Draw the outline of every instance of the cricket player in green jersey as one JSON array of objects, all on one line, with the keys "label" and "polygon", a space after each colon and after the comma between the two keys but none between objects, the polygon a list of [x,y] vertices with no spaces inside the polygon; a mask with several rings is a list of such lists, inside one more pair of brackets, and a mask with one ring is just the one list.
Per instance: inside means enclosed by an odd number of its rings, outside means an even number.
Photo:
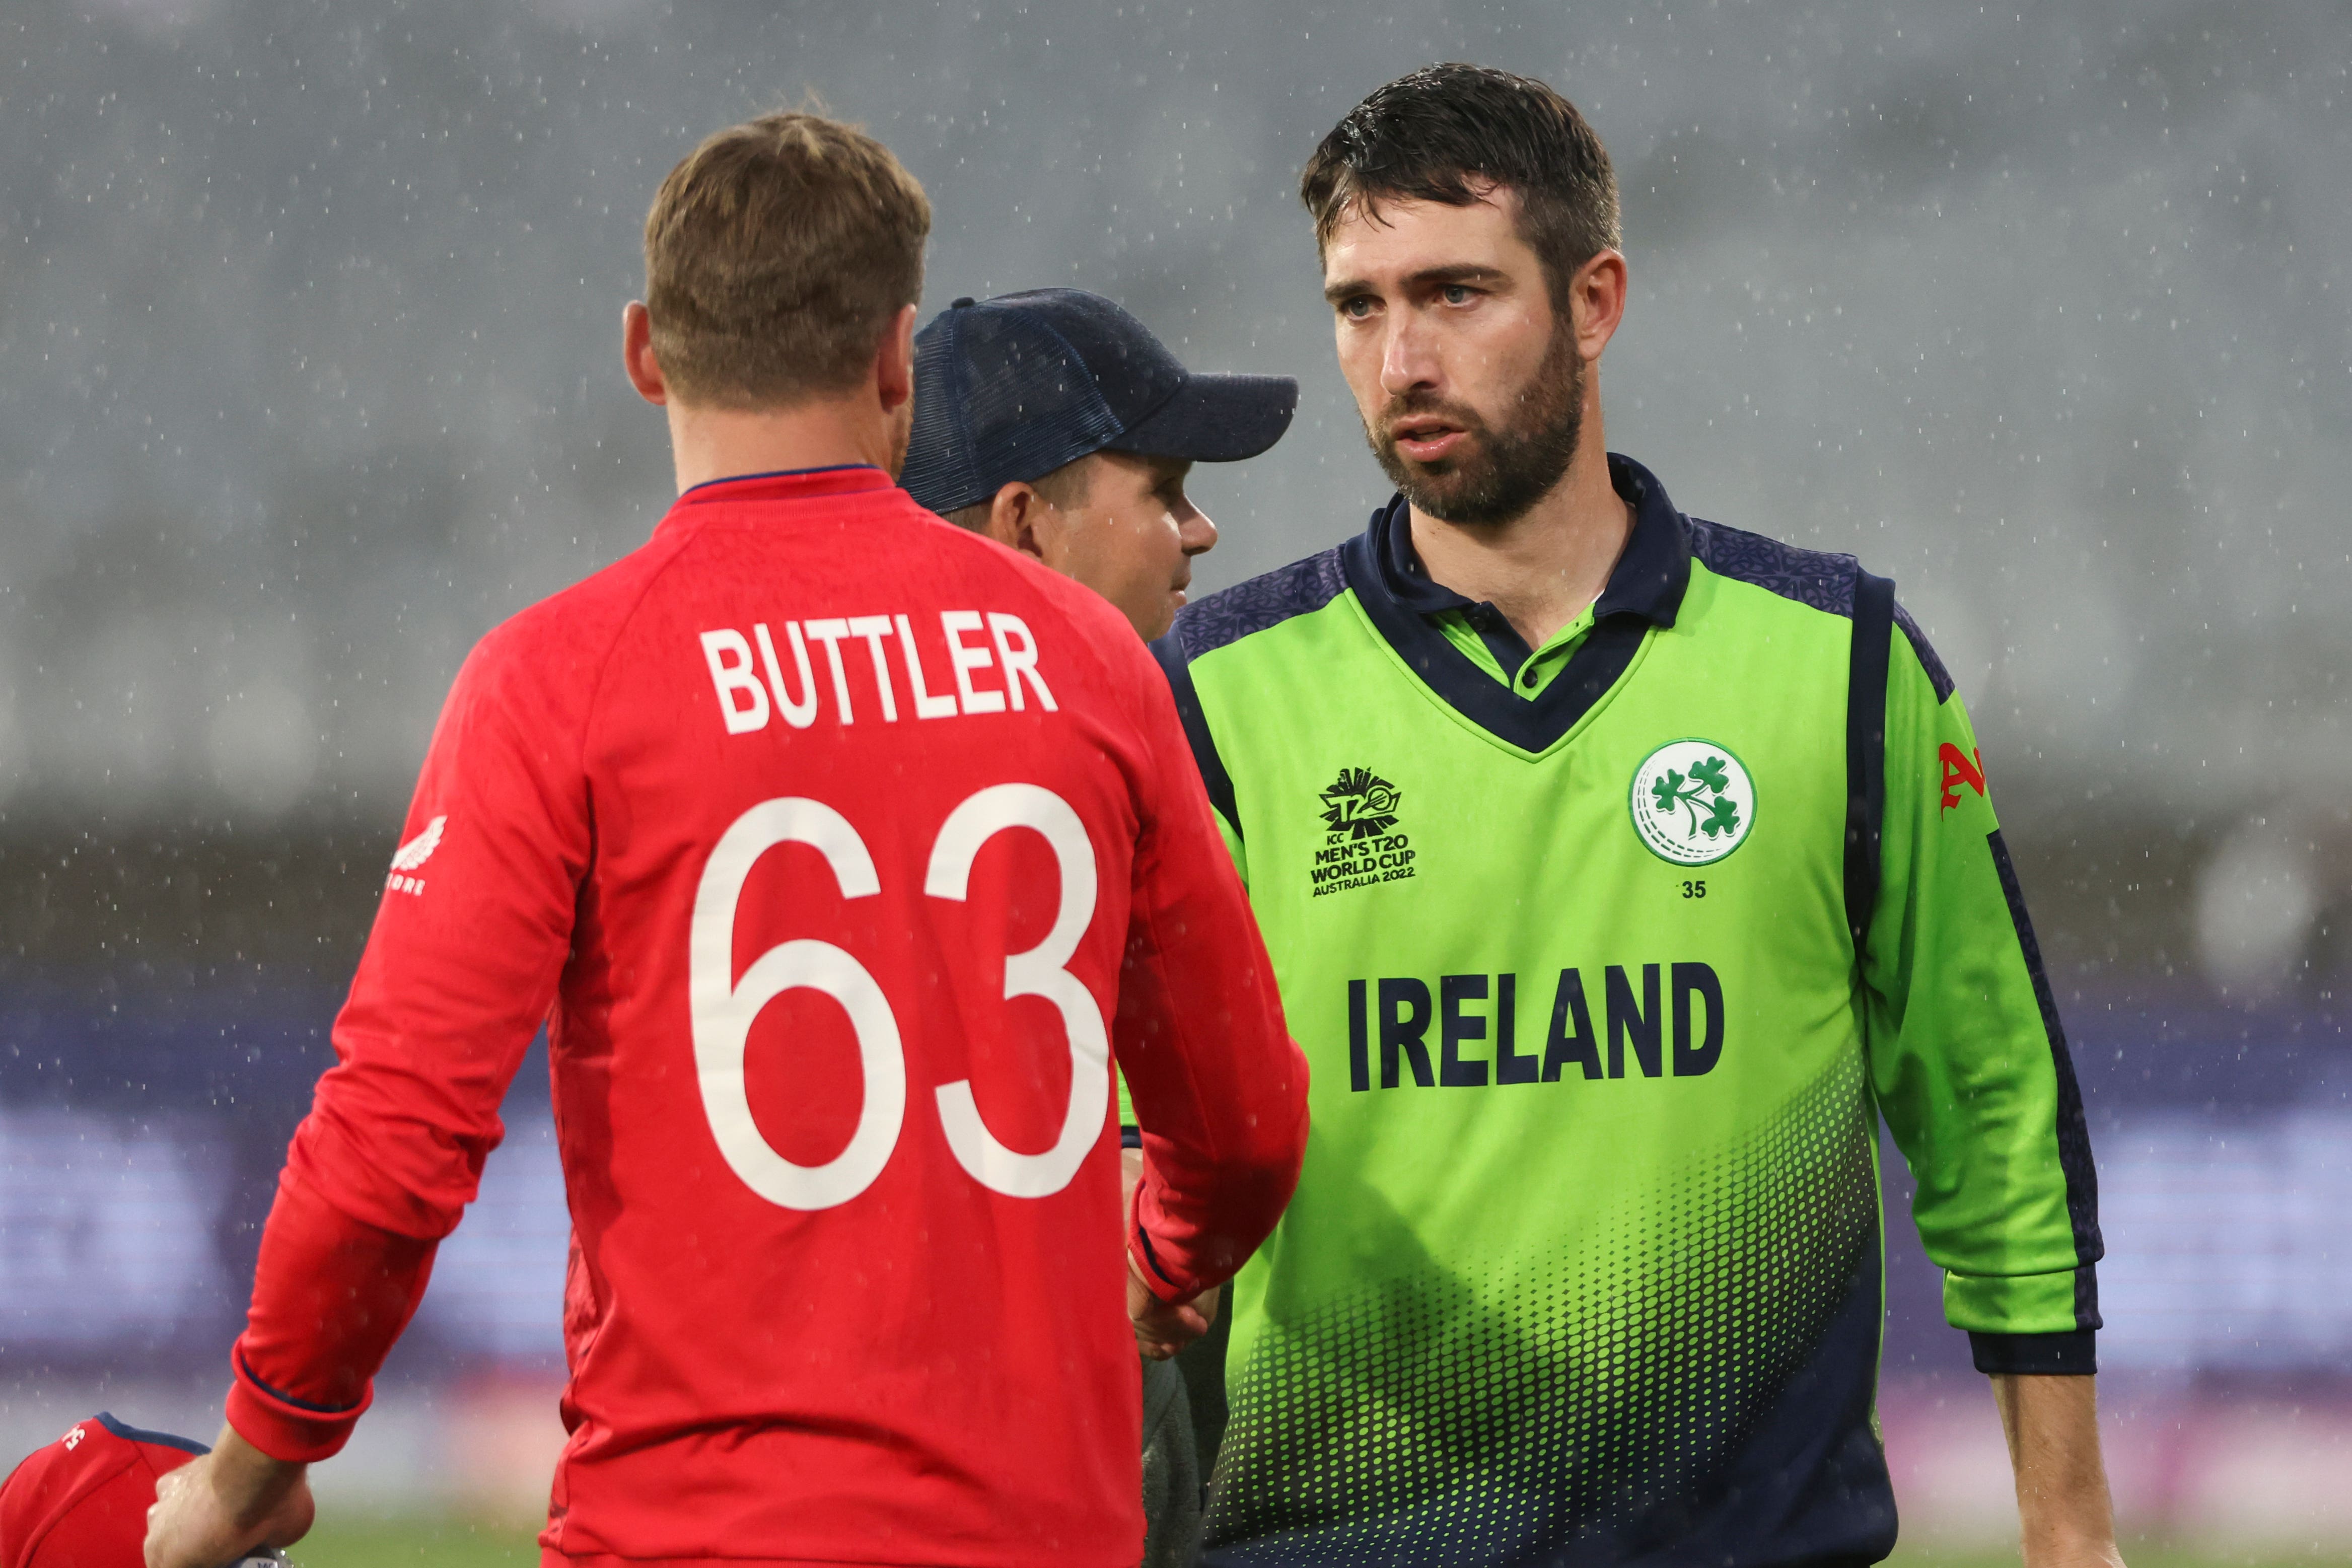
[{"label": "cricket player in green jersey", "polygon": [[2064,1039],[1961,700],[1888,583],[1856,564],[1679,513],[1655,474],[1604,448],[1597,366],[1628,299],[1612,174],[1598,137],[1544,84],[1491,69],[1444,65],[1381,88],[1340,121],[1305,169],[1342,370],[1395,496],[1352,541],[1189,606],[1155,647],[1169,674],[1313,1071],[1310,1152],[1287,1216],[1233,1289],[1229,1425],[1210,1495],[1210,1564],[1862,1564],[1890,1552],[1897,1526],[1874,1410],[1883,1301],[1876,1121],[1883,1115],[1916,1178],[1914,1217],[2009,1433],[2030,1568],[2117,1563],[2094,1414],[2095,1178]]}]

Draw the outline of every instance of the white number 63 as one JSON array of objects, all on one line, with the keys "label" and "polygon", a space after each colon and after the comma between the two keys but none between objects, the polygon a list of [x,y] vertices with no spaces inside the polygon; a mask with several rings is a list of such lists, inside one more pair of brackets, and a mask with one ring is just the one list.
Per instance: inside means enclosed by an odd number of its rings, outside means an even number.
[{"label": "white number 63", "polygon": [[[772,946],[734,979],[733,951],[738,907],[751,870],[766,850],[784,843],[803,843],[823,854],[845,900],[875,896],[881,887],[870,853],[856,830],[835,809],[806,797],[780,797],[751,806],[720,837],[700,879],[689,935],[689,1013],[702,1101],[720,1152],[734,1173],[761,1197],[804,1212],[839,1205],[864,1192],[884,1169],[902,1131],[907,1091],[904,1048],[894,1012],[874,976],[850,953],[830,942],[802,938]],[[1024,1154],[1004,1146],[985,1125],[968,1079],[937,1086],[935,1096],[943,1133],[960,1165],[989,1189],[1014,1197],[1047,1197],[1066,1187],[1100,1132],[1108,1104],[1108,1038],[1102,1013],[1087,986],[1066,968],[1091,921],[1097,897],[1097,859],[1082,822],[1066,801],[1040,785],[1009,783],[980,790],[951,811],[935,838],[925,884],[928,896],[962,902],[978,850],[1000,831],[1025,826],[1045,837],[1058,863],[1060,895],[1053,927],[1034,949],[1005,958],[1004,996],[1042,996],[1060,1011],[1071,1059],[1071,1091],[1059,1137],[1043,1154]],[[743,1081],[746,1043],[754,1020],[774,997],[797,987],[821,992],[845,1009],[858,1044],[864,1090],[858,1122],[843,1152],[820,1165],[795,1164],[770,1146],[752,1119]]]}]

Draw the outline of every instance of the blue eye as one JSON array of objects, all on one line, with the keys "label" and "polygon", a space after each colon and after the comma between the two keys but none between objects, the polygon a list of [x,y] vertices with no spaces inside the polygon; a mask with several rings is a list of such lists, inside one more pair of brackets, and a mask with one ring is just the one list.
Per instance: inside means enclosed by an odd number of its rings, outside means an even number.
[{"label": "blue eye", "polygon": [[1446,303],[1457,305],[1466,303],[1473,296],[1473,291],[1465,286],[1458,284],[1446,285],[1442,291],[1442,296]]}]

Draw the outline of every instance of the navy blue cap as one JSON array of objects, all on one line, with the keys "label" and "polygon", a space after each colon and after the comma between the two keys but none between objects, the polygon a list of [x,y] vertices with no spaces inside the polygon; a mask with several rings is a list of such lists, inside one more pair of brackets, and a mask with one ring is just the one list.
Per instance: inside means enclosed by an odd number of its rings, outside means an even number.
[{"label": "navy blue cap", "polygon": [[1298,384],[1291,377],[1191,373],[1135,318],[1107,297],[1075,289],[1046,289],[953,303],[918,334],[912,432],[900,483],[920,505],[942,513],[990,500],[1004,483],[1035,480],[1092,452],[1105,449],[1201,461],[1233,461],[1256,456],[1273,446],[1287,428],[1296,407]]}]

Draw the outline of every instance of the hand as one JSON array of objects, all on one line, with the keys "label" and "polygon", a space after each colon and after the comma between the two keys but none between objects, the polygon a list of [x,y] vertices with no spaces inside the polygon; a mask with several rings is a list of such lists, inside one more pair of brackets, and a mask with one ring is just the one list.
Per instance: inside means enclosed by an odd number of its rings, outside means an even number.
[{"label": "hand", "polygon": [[219,1568],[254,1552],[289,1545],[306,1534],[313,1523],[314,1507],[304,1465],[277,1460],[255,1448],[232,1428],[225,1426],[212,1452],[162,1476],[157,1484],[157,1500],[148,1512],[144,1553],[146,1568]]},{"label": "hand", "polygon": [[1206,1332],[1217,1318],[1222,1289],[1211,1289],[1187,1302],[1163,1303],[1149,1289],[1131,1254],[1128,1254],[1128,1308],[1140,1353],[1148,1359],[1165,1362]]},{"label": "hand", "polygon": [[[1223,1287],[1205,1292],[1189,1303],[1172,1305],[1162,1302],[1150,1291],[1132,1257],[1121,1249],[1128,1261],[1128,1307],[1141,1354],[1151,1360],[1167,1361],[1205,1332],[1217,1318]],[[1136,1191],[1143,1175],[1143,1154],[1139,1149],[1121,1148],[1121,1215],[1132,1216]]]}]

